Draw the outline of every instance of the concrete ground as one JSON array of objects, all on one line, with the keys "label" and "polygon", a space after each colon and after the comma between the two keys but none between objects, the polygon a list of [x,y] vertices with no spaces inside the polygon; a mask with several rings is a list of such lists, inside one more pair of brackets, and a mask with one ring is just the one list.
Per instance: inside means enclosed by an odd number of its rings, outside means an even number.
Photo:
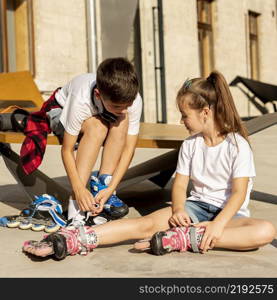
[{"label": "concrete ground", "polygon": [[[99,248],[86,256],[67,257],[65,260],[58,262],[52,259],[44,259],[32,258],[22,253],[21,248],[24,241],[31,239],[40,239],[43,235],[29,230],[12,229],[0,227],[0,277],[15,278],[31,277],[48,278],[66,277],[75,278],[85,277],[94,278],[127,278],[131,277],[152,278],[160,277],[167,278],[211,278],[230,277],[241,278],[246,277],[277,278],[277,238],[270,244],[256,251],[242,252],[219,250],[214,250],[204,255],[189,253],[172,253],[165,256],[156,256],[146,253],[133,253],[131,243],[124,243],[111,247]],[[254,190],[251,196],[250,207],[253,217],[269,220],[277,226],[277,187],[276,183],[277,157],[277,125],[252,136],[251,138],[255,159],[257,175],[254,185]],[[120,197],[130,206],[129,218],[146,214],[160,207],[167,205],[170,200],[170,190],[172,181],[162,190],[149,181],[145,181],[120,192]],[[15,214],[29,203],[24,194],[6,168],[2,159],[0,159],[0,216]],[[68,184],[60,157],[60,147],[48,145],[46,155],[40,169],[48,175],[64,185]],[[146,149],[137,149],[132,166],[169,150]],[[11,146],[18,152],[20,145]]]}]

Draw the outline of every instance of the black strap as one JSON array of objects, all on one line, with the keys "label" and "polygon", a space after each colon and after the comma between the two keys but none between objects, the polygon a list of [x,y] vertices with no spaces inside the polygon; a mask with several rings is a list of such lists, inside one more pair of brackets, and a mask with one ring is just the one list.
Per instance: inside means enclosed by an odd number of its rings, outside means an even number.
[{"label": "black strap", "polygon": [[[27,118],[30,114],[27,110],[21,109],[17,109],[15,110],[14,110],[11,116],[11,121],[13,128],[14,132],[15,131],[25,132],[24,131],[26,125],[26,122]],[[22,119],[21,123],[19,123],[15,116],[20,114],[26,116],[24,117],[26,118]]]}]

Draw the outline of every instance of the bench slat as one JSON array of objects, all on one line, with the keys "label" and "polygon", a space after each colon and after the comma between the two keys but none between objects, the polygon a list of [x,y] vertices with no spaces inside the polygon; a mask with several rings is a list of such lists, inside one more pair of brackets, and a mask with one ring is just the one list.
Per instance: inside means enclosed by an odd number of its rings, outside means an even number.
[{"label": "bench slat", "polygon": [[[170,149],[175,148],[179,148],[184,139],[189,135],[185,127],[181,125],[163,124],[145,123],[141,123],[141,127],[137,147],[140,148],[166,148]],[[0,132],[0,142],[9,143],[23,143],[25,137],[22,133],[16,132]],[[52,134],[48,134],[47,145],[59,145],[57,137]]]}]

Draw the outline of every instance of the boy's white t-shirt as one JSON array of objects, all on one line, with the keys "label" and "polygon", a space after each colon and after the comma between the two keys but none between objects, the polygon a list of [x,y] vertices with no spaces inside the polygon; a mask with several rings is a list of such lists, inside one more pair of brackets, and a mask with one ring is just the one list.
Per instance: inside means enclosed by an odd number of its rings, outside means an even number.
[{"label": "boy's white t-shirt", "polygon": [[206,145],[202,134],[198,134],[185,139],[180,149],[176,172],[182,175],[190,176],[193,184],[193,188],[187,200],[201,201],[223,208],[231,195],[232,179],[240,177],[249,177],[247,193],[245,200],[237,214],[243,216],[251,216],[248,207],[250,194],[253,184],[253,179],[256,175],[255,170],[253,154],[248,142],[240,135],[236,133],[229,133],[225,139],[219,144],[213,147],[210,147]]},{"label": "boy's white t-shirt", "polygon": [[[96,74],[91,73],[87,73],[75,77],[70,81],[56,93],[55,97],[57,101],[63,108],[60,118],[60,122],[64,125],[65,131],[72,135],[78,135],[81,129],[82,123],[89,118],[103,111],[103,104],[95,98],[95,104],[94,106],[91,100],[91,93],[96,84]],[[138,93],[132,105],[127,109],[128,111],[129,122],[128,135],[136,135],[139,133],[140,121],[142,110],[142,98]]]}]

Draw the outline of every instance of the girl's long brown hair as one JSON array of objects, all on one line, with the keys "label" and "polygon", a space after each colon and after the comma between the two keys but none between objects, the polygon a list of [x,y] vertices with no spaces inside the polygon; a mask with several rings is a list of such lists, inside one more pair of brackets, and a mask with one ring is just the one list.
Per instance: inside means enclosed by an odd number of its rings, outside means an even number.
[{"label": "girl's long brown hair", "polygon": [[225,135],[229,133],[238,133],[242,136],[249,142],[247,129],[242,122],[235,106],[235,104],[228,85],[223,75],[219,71],[214,71],[206,78],[196,78],[191,80],[187,80],[177,93],[177,103],[180,108],[185,99],[188,99],[188,103],[191,108],[201,110],[206,106],[213,107],[214,111],[215,121],[221,134]]}]

